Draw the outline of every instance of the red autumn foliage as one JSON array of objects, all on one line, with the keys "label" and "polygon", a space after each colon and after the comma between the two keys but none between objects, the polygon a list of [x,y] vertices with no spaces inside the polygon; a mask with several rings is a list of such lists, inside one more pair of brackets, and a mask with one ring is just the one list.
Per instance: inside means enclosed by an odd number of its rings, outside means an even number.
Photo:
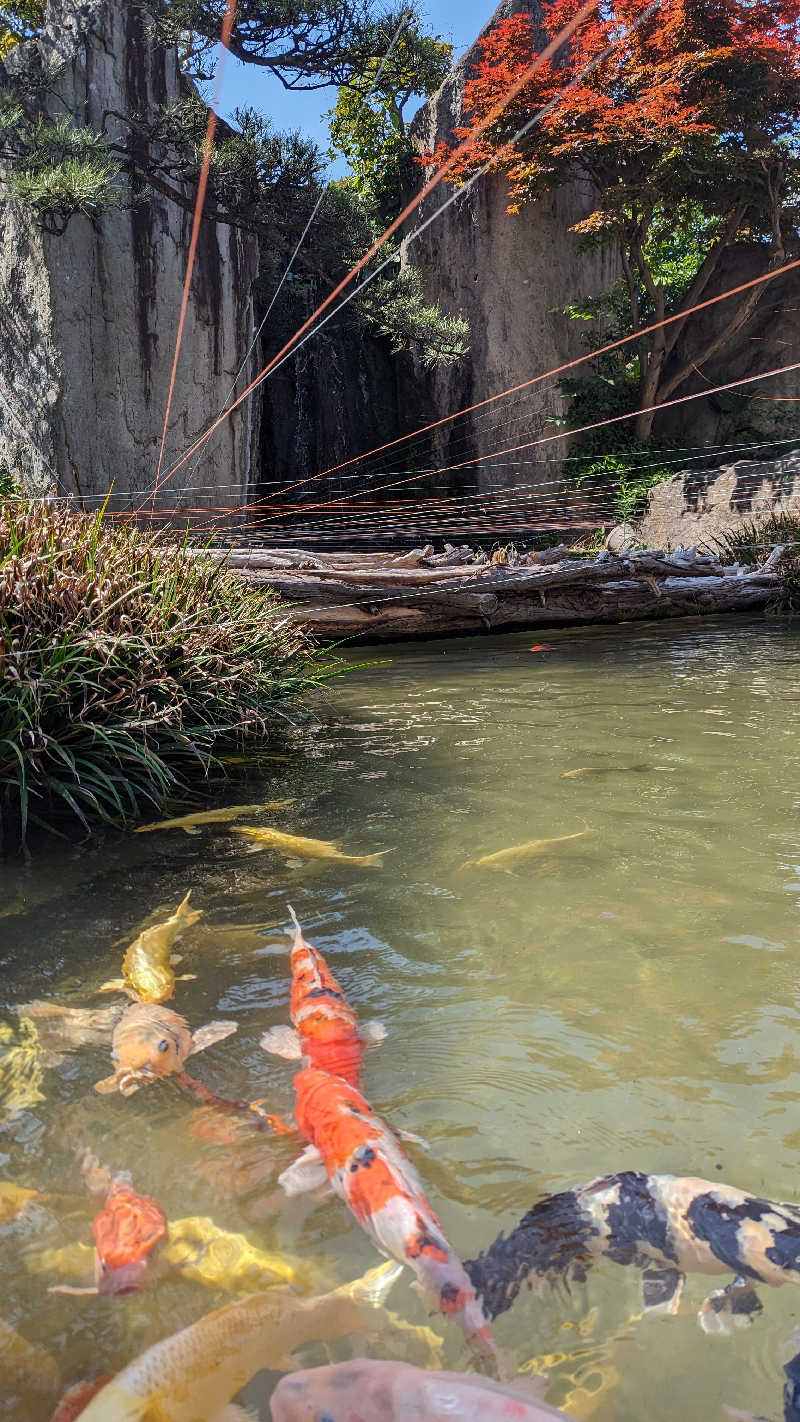
[{"label": "red autumn foliage", "polygon": [[[428,164],[454,160],[447,178],[460,183],[486,164],[509,181],[509,212],[571,178],[589,179],[596,196],[594,209],[573,229],[588,240],[617,244],[628,285],[633,329],[664,316],[668,302],[648,250],[654,225],[664,213],[701,213],[706,245],[681,304],[699,300],[726,246],[739,239],[760,242],[764,265],[781,265],[787,239],[796,239],[800,206],[800,0],[664,0],[643,19],[647,0],[603,0],[566,47],[539,68],[500,116],[481,133],[475,130],[558,30],[577,13],[578,0],[543,0],[541,30],[529,14],[517,14],[499,22],[481,42],[480,56],[464,89],[464,120],[451,145],[441,144],[418,161]],[[666,368],[683,325],[679,321],[671,334],[641,344],[641,406],[667,398],[686,373]],[[743,302],[730,327],[736,331],[748,319],[763,289],[759,288]],[[536,122],[521,138],[515,136],[537,114]]]}]

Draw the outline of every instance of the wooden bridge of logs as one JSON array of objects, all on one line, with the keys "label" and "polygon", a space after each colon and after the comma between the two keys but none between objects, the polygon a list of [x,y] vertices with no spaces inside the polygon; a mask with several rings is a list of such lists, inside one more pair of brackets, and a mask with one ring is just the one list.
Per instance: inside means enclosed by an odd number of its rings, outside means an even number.
[{"label": "wooden bridge of logs", "polygon": [[240,548],[213,553],[251,583],[272,587],[291,607],[291,615],[324,641],[354,638],[368,642],[562,624],[601,623],[760,609],[777,600],[785,547],[775,547],[760,566],[722,565],[714,555],[691,548],[668,553],[653,549],[613,554],[605,549],[595,557],[578,557],[565,546],[521,555],[504,549],[489,556],[484,551],[448,545],[438,554],[429,546],[403,554],[317,553],[299,549]]}]

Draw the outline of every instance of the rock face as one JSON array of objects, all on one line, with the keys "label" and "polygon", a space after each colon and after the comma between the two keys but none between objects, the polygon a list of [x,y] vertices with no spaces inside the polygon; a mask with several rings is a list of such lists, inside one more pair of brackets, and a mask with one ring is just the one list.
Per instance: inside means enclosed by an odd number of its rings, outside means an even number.
[{"label": "rock face", "polygon": [[[520,215],[508,215],[505,178],[484,176],[421,235],[405,240],[404,260],[420,268],[427,294],[449,312],[467,314],[471,329],[470,360],[433,376],[433,404],[441,417],[559,365],[583,352],[581,324],[561,314],[564,306],[605,290],[617,279],[616,258],[609,252],[583,253],[569,227],[591,211],[588,190],[578,185],[567,186],[550,198],[528,205]],[[484,489],[543,483],[558,476],[564,441],[490,459],[488,453],[557,433],[550,420],[563,414],[564,403],[555,379],[532,385],[515,397],[442,427],[435,441],[443,465],[475,460],[462,469],[458,478]],[[462,121],[464,84],[478,55],[478,40],[413,120],[412,133],[417,152],[431,151],[441,141],[452,141],[454,128]],[[417,217],[421,223],[455,192],[444,182],[422,203]],[[513,12],[537,12],[535,3],[505,0],[482,33]]]},{"label": "rock face", "polygon": [[[114,486],[112,508],[134,506],[153,487],[172,363],[192,217],[174,202],[152,194],[129,208],[107,212],[94,222],[73,216],[62,236],[40,231],[25,208],[4,201],[0,214],[0,460],[34,494],[50,489],[95,498]],[[46,34],[38,41],[48,61],[60,61],[50,104],[50,115],[65,112],[114,136],[126,127],[124,119],[151,113],[179,95],[182,83],[174,51],[155,45],[140,7],[107,0],[80,7],[71,0],[49,0]],[[221,409],[253,334],[252,285],[259,265],[257,240],[235,229],[206,221],[202,225],[184,332],[163,466],[166,471]],[[159,493],[159,504],[238,504],[247,490],[258,449],[258,405],[248,400]]]},{"label": "rock face", "polygon": [[[687,471],[674,476],[652,489],[646,514],[633,524],[624,526],[637,542],[650,547],[667,548],[699,546],[713,547],[716,540],[744,523],[757,524],[772,514],[789,513],[800,514],[800,449],[793,449],[783,457],[763,462],[740,461],[713,471]],[[608,544],[613,550],[620,546],[620,530],[613,530]]]}]

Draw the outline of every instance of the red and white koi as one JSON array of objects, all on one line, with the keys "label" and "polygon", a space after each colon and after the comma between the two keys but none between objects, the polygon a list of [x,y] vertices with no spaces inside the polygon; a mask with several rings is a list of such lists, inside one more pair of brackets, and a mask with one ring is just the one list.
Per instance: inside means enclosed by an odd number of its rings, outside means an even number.
[{"label": "red and white koi", "polygon": [[423,1292],[431,1297],[439,1310],[461,1328],[474,1352],[497,1363],[498,1357],[489,1322],[473,1286],[424,1193],[421,1180],[393,1132],[372,1109],[360,1092],[349,1082],[314,1068],[301,1070],[293,1081],[297,1092],[296,1117],[300,1129],[311,1144],[297,1161],[278,1177],[286,1194],[302,1193],[328,1181],[381,1252],[413,1268]]},{"label": "red and white koi", "polygon": [[270,1053],[291,1059],[303,1059],[305,1064],[342,1078],[356,1088],[360,1087],[361,1067],[365,1047],[382,1041],[387,1033],[380,1022],[361,1024],[321,953],[305,940],[293,908],[288,905],[295,928],[295,935],[291,955],[292,983],[290,1001],[290,1015],[293,1027],[273,1027],[261,1037],[261,1047]]}]

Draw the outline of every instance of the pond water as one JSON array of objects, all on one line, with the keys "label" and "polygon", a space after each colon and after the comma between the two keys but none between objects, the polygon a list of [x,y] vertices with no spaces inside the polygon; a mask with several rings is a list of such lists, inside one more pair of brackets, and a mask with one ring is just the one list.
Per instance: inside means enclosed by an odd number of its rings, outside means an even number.
[{"label": "pond water", "polygon": [[[573,629],[390,647],[334,685],[327,723],[305,737],[306,755],[256,762],[246,779],[219,792],[216,804],[294,796],[294,807],[255,821],[338,842],[351,854],[388,850],[381,870],[341,864],[288,864],[217,824],[192,837],[169,830],[38,856],[30,867],[3,866],[0,941],[6,1003],[47,996],[76,1005],[102,1005],[94,989],[119,971],[122,948],[148,919],[174,907],[188,888],[204,916],[180,943],[192,982],[178,984],[174,1005],[195,1027],[215,1017],[235,1019],[239,1033],[196,1058],[195,1075],[222,1095],[268,1099],[271,1110],[291,1114],[293,1064],[262,1053],[259,1034],[287,1018],[287,900],[364,1019],[382,1018],[388,1037],[365,1061],[365,1092],[381,1115],[430,1142],[429,1154],[409,1146],[447,1233],[463,1259],[484,1248],[545,1193],[621,1169],[707,1176],[780,1200],[800,1197],[800,777],[800,635],[796,624],[768,618]],[[339,1201],[275,1203],[275,1176],[297,1153],[292,1141],[215,1125],[171,1086],[154,1085],[127,1099],[94,1095],[92,1083],[112,1070],[106,1049],[86,1047],[43,1076],[43,1101],[0,1115],[0,1177],[50,1193],[38,1211],[0,1231],[4,1284],[0,1318],[57,1358],[65,1382],[120,1367],[146,1345],[231,1297],[175,1276],[128,1300],[47,1294],[57,1275],[41,1251],[89,1241],[92,1212],[73,1154],[83,1144],[160,1201],[171,1219],[205,1215],[259,1247],[308,1260],[315,1289],[354,1277],[379,1260]],[[596,1422],[720,1417],[725,1403],[774,1418],[781,1413],[781,1347],[800,1318],[800,1289],[763,1290],[764,1310],[749,1330],[714,1339],[698,1330],[695,1311],[710,1289],[728,1281],[690,1277],[678,1317],[640,1320],[639,1271],[603,1261],[569,1295],[525,1293],[495,1329],[516,1370],[549,1372],[548,1400]],[[445,1337],[440,1366],[465,1366],[460,1336],[428,1313],[408,1278],[395,1285],[388,1307],[418,1326],[428,1322]],[[515,844],[591,831],[520,864],[514,876],[462,863]],[[388,1330],[356,1350],[430,1363],[414,1335]],[[257,1375],[241,1397],[266,1419],[275,1372]],[[9,1417],[47,1419],[49,1409],[22,1386]],[[348,1341],[305,1347],[304,1363],[348,1356]]]}]

